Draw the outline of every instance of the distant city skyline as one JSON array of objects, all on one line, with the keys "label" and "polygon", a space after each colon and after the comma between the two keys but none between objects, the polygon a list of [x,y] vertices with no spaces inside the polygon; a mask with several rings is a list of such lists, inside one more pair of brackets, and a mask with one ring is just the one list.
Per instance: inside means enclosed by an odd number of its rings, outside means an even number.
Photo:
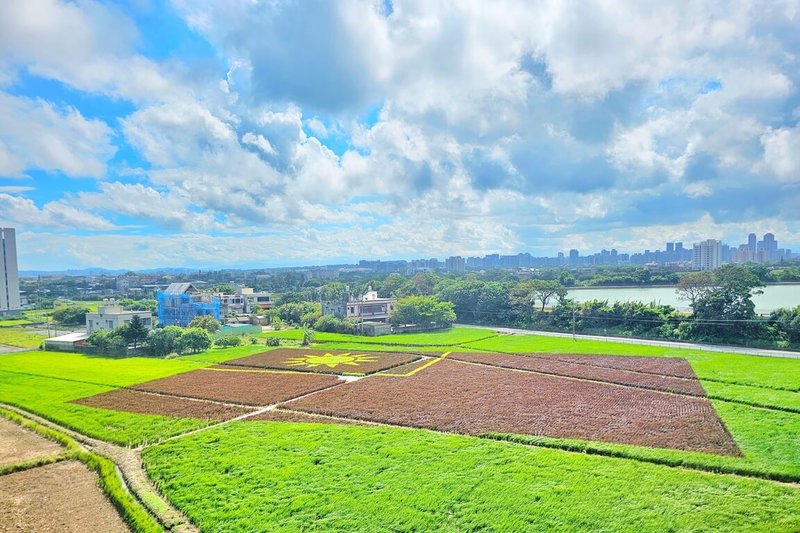
[{"label": "distant city skyline", "polygon": [[[693,247],[701,242],[720,241],[720,257],[719,264],[751,262],[777,262],[783,259],[798,258],[798,252],[788,248],[779,248],[779,240],[771,231],[760,236],[751,232],[747,237],[747,242],[739,244],[723,242],[719,239],[703,239],[697,242],[665,241],[661,248],[636,251],[620,251],[615,248],[598,250],[586,253],[574,248],[549,255],[537,256],[528,252],[506,253],[491,253],[480,255],[458,255],[409,258],[395,257],[371,258],[346,258],[339,261],[323,262],[288,262],[277,265],[265,262],[250,265],[198,266],[194,268],[165,265],[164,270],[176,268],[180,270],[269,269],[309,269],[344,266],[389,270],[401,266],[412,270],[439,269],[456,273],[483,268],[521,268],[541,266],[571,266],[592,265],[693,263]],[[43,269],[22,269],[25,273],[62,271]],[[71,269],[80,271],[101,269],[103,267],[88,267],[83,269]],[[132,270],[159,270],[151,268],[145,269],[110,269],[116,271]]]}]

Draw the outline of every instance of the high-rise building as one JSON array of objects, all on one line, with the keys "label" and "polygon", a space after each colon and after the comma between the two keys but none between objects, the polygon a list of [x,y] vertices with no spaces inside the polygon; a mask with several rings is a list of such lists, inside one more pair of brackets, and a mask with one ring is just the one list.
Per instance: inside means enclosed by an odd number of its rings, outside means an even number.
[{"label": "high-rise building", "polygon": [[755,233],[750,233],[748,236],[748,246],[750,250],[751,260],[753,260],[756,258],[757,248],[757,238]]},{"label": "high-rise building", "polygon": [[693,245],[693,256],[692,265],[694,270],[714,270],[722,264],[722,244],[720,240],[709,239]]},{"label": "high-rise building", "polygon": [[572,265],[577,265],[579,261],[579,251],[576,249],[570,249],[569,254],[569,264]]},{"label": "high-rise building", "polygon": [[463,257],[459,256],[452,256],[447,258],[445,262],[445,267],[447,272],[456,273],[465,273],[465,261]]},{"label": "high-rise building", "polygon": [[15,231],[13,228],[4,228],[0,227],[0,316],[4,315],[18,314],[21,308],[19,286],[16,246]]},{"label": "high-rise building", "polygon": [[778,260],[778,243],[773,233],[766,233],[763,238],[763,244],[764,250],[765,262],[772,262]]}]

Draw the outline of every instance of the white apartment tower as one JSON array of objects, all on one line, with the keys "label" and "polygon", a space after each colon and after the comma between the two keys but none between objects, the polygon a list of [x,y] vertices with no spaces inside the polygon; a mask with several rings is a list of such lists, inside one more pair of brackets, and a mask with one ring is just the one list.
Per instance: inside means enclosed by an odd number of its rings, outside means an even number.
[{"label": "white apartment tower", "polygon": [[722,264],[722,244],[720,240],[709,239],[693,245],[693,258],[692,265],[694,270],[714,270]]},{"label": "white apartment tower", "polygon": [[15,231],[13,228],[4,228],[0,227],[0,315],[16,313],[21,309],[20,298],[17,261]]}]

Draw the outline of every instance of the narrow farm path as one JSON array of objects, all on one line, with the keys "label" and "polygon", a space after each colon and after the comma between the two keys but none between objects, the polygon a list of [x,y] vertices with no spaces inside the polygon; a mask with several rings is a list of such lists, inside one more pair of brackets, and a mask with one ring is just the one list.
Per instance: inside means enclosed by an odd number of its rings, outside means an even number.
[{"label": "narrow farm path", "polygon": [[127,448],[92,438],[29,412],[11,405],[0,403],[1,408],[12,411],[29,420],[66,434],[78,442],[88,450],[105,457],[115,463],[120,479],[129,490],[158,520],[170,533],[199,533],[198,529],[190,523],[187,517],[163,498],[148,477],[143,467],[139,450]]},{"label": "narrow farm path", "polygon": [[[339,376],[342,378],[339,382],[324,388],[296,396],[284,401],[265,406],[258,407],[254,410],[237,417],[199,428],[166,438],[163,442],[172,441],[200,433],[237,421],[241,421],[264,413],[275,409],[283,403],[301,399],[330,389],[363,378],[354,376]],[[244,407],[253,407],[240,404],[226,404]],[[214,403],[223,403],[212,400],[204,400]],[[144,447],[140,447],[136,449],[140,451]],[[176,396],[183,398],[182,396]]]}]

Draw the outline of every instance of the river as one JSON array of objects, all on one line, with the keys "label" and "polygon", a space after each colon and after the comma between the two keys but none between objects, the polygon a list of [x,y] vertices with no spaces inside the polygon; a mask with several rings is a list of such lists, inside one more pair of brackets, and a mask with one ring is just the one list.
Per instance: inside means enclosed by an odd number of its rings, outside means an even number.
[{"label": "river", "polygon": [[[601,300],[607,300],[611,302],[639,301],[647,303],[654,301],[658,304],[670,305],[679,310],[689,311],[688,302],[679,299],[676,293],[675,287],[593,287],[591,288],[569,288],[568,297],[580,302],[596,299]],[[779,285],[770,285],[763,288],[763,294],[757,295],[753,298],[757,313],[768,313],[777,308],[792,308],[800,305],[800,284],[783,284]]]}]

